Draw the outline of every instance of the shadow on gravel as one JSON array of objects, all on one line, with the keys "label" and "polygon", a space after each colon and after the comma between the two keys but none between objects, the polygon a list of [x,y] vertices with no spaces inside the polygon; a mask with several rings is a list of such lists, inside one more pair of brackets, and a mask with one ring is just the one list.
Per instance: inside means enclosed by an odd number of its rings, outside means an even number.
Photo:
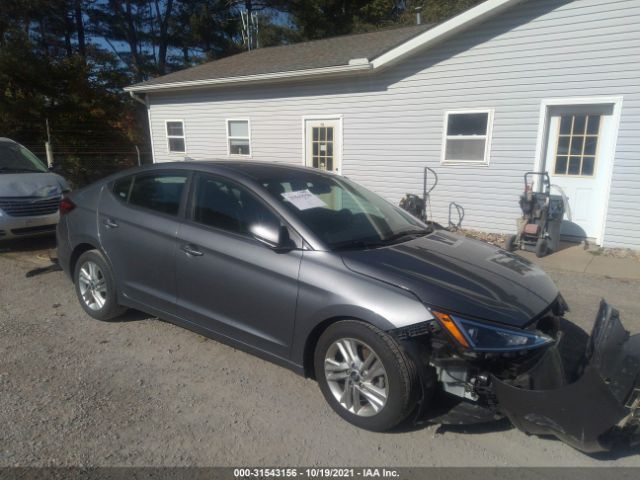
[{"label": "shadow on gravel", "polygon": [[62,271],[62,269],[59,265],[57,261],[52,259],[52,264],[46,267],[37,268],[29,271],[24,275],[29,278],[40,275],[53,272]]},{"label": "shadow on gravel", "polygon": [[54,236],[44,236],[46,237],[25,238],[6,240],[0,241],[0,253],[19,252],[30,252],[55,249],[56,247],[56,241]]},{"label": "shadow on gravel", "polygon": [[129,309],[121,316],[115,319],[109,320],[109,323],[123,323],[139,321],[147,320],[152,319],[156,319],[156,317],[152,315],[137,310]]}]

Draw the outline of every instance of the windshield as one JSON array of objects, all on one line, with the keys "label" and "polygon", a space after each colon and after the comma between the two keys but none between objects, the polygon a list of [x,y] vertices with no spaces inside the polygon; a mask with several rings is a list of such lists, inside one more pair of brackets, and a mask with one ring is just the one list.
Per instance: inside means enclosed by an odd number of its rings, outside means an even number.
[{"label": "windshield", "polygon": [[43,163],[32,153],[24,147],[16,143],[0,142],[0,173],[44,172],[48,172]]},{"label": "windshield", "polygon": [[334,250],[353,248],[368,248],[400,242],[429,232],[427,226],[403,210],[391,204],[377,195],[343,177],[315,173],[301,170],[285,174],[280,178],[261,179],[260,183],[280,202],[306,225],[315,234]]}]

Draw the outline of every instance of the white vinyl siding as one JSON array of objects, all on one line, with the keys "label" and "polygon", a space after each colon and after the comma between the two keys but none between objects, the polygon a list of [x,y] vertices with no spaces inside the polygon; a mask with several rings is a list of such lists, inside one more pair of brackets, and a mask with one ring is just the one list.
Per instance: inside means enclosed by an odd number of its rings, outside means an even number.
[{"label": "white vinyl siding", "polygon": [[[523,188],[523,174],[534,167],[541,102],[549,98],[622,96],[623,102],[605,231],[605,246],[640,247],[640,141],[637,133],[640,126],[640,64],[636,56],[640,48],[640,0],[600,1],[530,0],[397,64],[375,73],[310,82],[277,83],[150,94],[150,119],[156,162],[173,160],[165,151],[164,119],[183,118],[188,125],[189,158],[200,159],[224,158],[228,151],[225,118],[251,118],[251,155],[254,160],[304,164],[303,117],[342,114],[342,173],[397,204],[404,194],[422,192],[422,169],[427,165],[438,171],[439,184],[430,197],[434,220],[447,224],[449,203],[454,201],[465,208],[464,227],[500,233],[514,233],[520,212],[517,200]],[[441,164],[444,132],[443,117],[448,110],[494,109],[489,166],[471,164],[462,166]]]}]

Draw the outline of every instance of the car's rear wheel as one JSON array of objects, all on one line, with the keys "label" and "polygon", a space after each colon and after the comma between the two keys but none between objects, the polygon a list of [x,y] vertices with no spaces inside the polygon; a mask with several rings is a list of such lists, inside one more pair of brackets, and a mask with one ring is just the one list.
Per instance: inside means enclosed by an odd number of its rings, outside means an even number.
[{"label": "car's rear wheel", "polygon": [[78,298],[83,309],[93,318],[104,321],[111,320],[123,314],[127,309],[118,305],[114,278],[111,269],[102,254],[97,250],[91,250],[82,254],[76,263],[74,274],[74,281]]},{"label": "car's rear wheel", "polygon": [[356,426],[373,431],[385,431],[393,428],[406,419],[416,406],[417,372],[412,360],[404,353],[401,347],[392,336],[368,324],[359,321],[347,320],[332,324],[321,336],[316,347],[314,362],[316,377],[327,402],[342,417]]}]

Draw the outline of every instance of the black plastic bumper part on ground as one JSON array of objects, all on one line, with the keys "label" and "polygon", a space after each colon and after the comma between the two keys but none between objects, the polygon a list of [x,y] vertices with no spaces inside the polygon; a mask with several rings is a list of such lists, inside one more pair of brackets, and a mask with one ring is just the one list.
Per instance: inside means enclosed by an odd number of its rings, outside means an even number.
[{"label": "black plastic bumper part on ground", "polygon": [[566,385],[557,347],[550,348],[535,368],[529,373],[531,377],[531,389],[519,388],[494,377],[492,382],[500,409],[518,429],[531,434],[544,435],[553,435],[577,449],[590,453],[609,450],[620,443],[632,444],[638,441],[640,418],[640,335],[631,336],[622,326],[618,312],[602,301],[584,358],[585,364],[584,372],[578,380]]}]

